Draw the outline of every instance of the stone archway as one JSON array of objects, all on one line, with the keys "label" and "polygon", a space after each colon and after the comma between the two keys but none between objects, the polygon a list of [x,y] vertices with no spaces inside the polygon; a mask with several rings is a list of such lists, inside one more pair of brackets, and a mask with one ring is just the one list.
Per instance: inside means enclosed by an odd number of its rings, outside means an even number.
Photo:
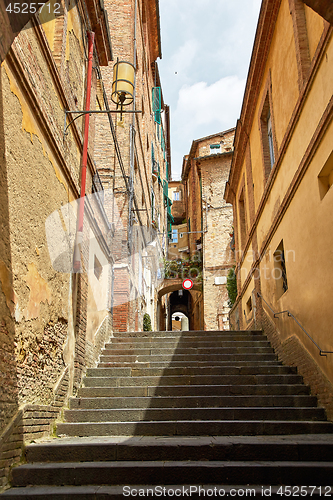
[{"label": "stone archway", "polygon": [[[186,306],[184,310],[181,308],[179,303],[177,307],[177,311],[182,312],[187,316],[189,320],[190,330],[204,330],[203,309],[203,296],[201,283],[194,283],[193,288],[189,291],[184,290],[184,292],[188,293],[190,298],[190,304]],[[175,312],[176,310],[173,311],[170,302],[170,298],[173,293],[183,289],[181,279],[165,279],[162,286],[158,292],[158,304],[161,304],[161,299],[164,295],[169,294],[168,301],[168,324],[164,324],[164,330],[171,330],[171,320],[172,312]]]}]

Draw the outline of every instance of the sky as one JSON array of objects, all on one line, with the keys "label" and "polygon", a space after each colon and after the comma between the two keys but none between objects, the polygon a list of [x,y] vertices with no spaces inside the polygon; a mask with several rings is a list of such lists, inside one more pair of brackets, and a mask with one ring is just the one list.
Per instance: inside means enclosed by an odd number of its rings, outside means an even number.
[{"label": "sky", "polygon": [[261,0],[160,0],[160,11],[162,58],[158,63],[161,79],[164,102],[170,106],[171,156],[172,177],[175,181],[180,178],[183,156],[189,153],[192,141],[207,136],[235,127],[240,112],[261,2]]}]

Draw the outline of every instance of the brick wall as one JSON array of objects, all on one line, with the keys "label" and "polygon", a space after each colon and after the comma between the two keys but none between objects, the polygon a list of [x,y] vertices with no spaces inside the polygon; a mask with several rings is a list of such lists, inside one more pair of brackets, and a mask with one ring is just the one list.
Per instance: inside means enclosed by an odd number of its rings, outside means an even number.
[{"label": "brick wall", "polygon": [[257,312],[258,323],[262,328],[272,345],[280,360],[287,365],[296,366],[299,374],[303,376],[304,382],[310,386],[312,394],[317,396],[319,405],[326,409],[328,419],[333,420],[333,389],[332,385],[321,370],[319,365],[315,361],[302,344],[296,335],[292,335],[282,342],[279,334],[278,327],[263,309]]}]

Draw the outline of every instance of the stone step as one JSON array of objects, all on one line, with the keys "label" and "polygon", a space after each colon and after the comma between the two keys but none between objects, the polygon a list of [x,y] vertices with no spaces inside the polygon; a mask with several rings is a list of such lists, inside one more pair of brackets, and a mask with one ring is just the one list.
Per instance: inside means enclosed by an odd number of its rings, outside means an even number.
[{"label": "stone step", "polygon": [[207,355],[216,354],[222,355],[229,354],[233,355],[242,354],[267,354],[275,353],[271,347],[213,347],[209,348],[193,347],[180,348],[177,346],[176,348],[172,347],[168,348],[134,348],[130,347],[128,348],[119,348],[118,345],[110,349],[103,349],[102,356],[136,355],[177,355],[181,354],[186,355],[200,354]]},{"label": "stone step", "polygon": [[233,408],[213,407],[197,408],[199,407],[187,408],[149,408],[88,409],[64,410],[64,416],[65,422],[69,423],[94,422],[116,422],[153,421],[157,422],[162,421],[210,421],[225,420],[229,421],[246,420],[266,420],[297,421],[301,420],[312,421],[326,421],[324,408],[276,407],[239,407]]},{"label": "stone step", "polygon": [[200,354],[165,354],[143,355],[117,354],[113,353],[113,355],[100,355],[100,362],[110,362],[114,361],[119,362],[149,362],[168,361],[169,363],[173,363],[173,361],[208,361],[214,364],[214,361],[247,361],[251,360],[258,361],[276,361],[276,355],[272,353],[265,354],[261,353],[256,354],[252,353],[246,354]]},{"label": "stone step", "polygon": [[233,366],[221,367],[167,367],[163,368],[147,367],[142,368],[135,366],[129,367],[124,367],[104,368],[100,367],[96,368],[88,368],[86,375],[88,377],[113,377],[126,376],[130,377],[135,376],[147,376],[190,375],[243,375],[266,374],[296,374],[298,370],[294,367],[282,366],[241,366],[237,367]]},{"label": "stone step", "polygon": [[78,397],[139,397],[168,396],[172,397],[181,396],[216,396],[221,395],[225,396],[252,395],[309,395],[310,392],[309,387],[303,384],[295,384],[259,385],[235,385],[211,385],[207,386],[203,385],[169,386],[163,386],[159,387],[153,386],[143,386],[137,387],[133,386],[123,387],[82,387],[78,389]]},{"label": "stone step", "polygon": [[190,331],[161,331],[151,332],[147,331],[141,332],[113,332],[113,336],[109,338],[111,342],[113,338],[127,338],[138,337],[142,338],[146,337],[155,338],[162,337],[171,338],[175,338],[198,337],[206,339],[212,337],[229,337],[246,338],[250,336],[263,336],[262,330],[251,330],[235,331],[231,330],[219,331],[210,330],[204,331],[188,330]]},{"label": "stone step", "polygon": [[69,398],[69,407],[71,410],[76,409],[105,409],[128,408],[177,408],[238,407],[315,407],[317,403],[317,398],[313,396],[273,396],[270,395],[266,396],[179,396],[175,397],[171,396],[157,397],[97,397]]},{"label": "stone step", "polygon": [[296,486],[290,487],[266,485],[218,485],[214,484],[210,485],[189,484],[185,485],[169,485],[165,486],[163,491],[163,486],[148,485],[105,486],[94,485],[76,486],[32,486],[15,488],[8,490],[1,494],[2,498],[13,500],[37,499],[45,500],[45,498],[56,500],[124,500],[125,497],[133,498],[137,496],[152,498],[161,498],[164,493],[166,498],[176,495],[180,498],[190,498],[194,500],[201,500],[205,497],[211,497],[215,498],[224,497],[245,497],[269,498],[273,500],[282,500],[285,491],[287,497],[290,492],[297,497],[301,493],[312,498],[320,499],[325,495],[331,494],[333,488],[329,487],[313,486],[302,487]]},{"label": "stone step", "polygon": [[259,345],[266,346],[270,346],[270,345],[266,337],[257,335],[248,338],[240,337],[234,341],[234,337],[225,337],[222,339],[219,337],[211,337],[208,339],[197,337],[188,337],[179,339],[158,337],[158,338],[153,337],[137,338],[134,337],[122,338],[117,337],[113,338],[111,342],[105,344],[105,348],[109,349],[116,345],[126,346],[128,345],[135,346],[139,346],[144,348],[155,345],[168,347],[173,346],[186,347],[207,346],[205,347],[222,346],[232,347],[239,346],[254,346]]},{"label": "stone step", "polygon": [[276,435],[303,434],[329,433],[333,432],[332,423],[323,421],[266,421],[262,420],[254,421],[232,421],[210,420],[208,421],[155,421],[84,423],[59,423],[57,426],[57,435],[78,436],[133,436],[137,435],[144,436],[219,436]]},{"label": "stone step", "polygon": [[309,435],[275,436],[244,436],[186,437],[132,437],[72,438],[54,439],[41,443],[33,443],[28,445],[25,452],[25,458],[27,462],[63,462],[106,461],[175,460],[233,460],[247,461],[270,460],[274,459],[281,461],[333,461],[333,434],[321,434],[313,436]]},{"label": "stone step", "polygon": [[265,361],[257,361],[253,360],[241,361],[221,361],[217,360],[213,361],[173,361],[171,363],[162,357],[160,362],[142,362],[132,361],[128,362],[124,361],[98,362],[98,368],[119,367],[137,367],[147,368],[152,367],[160,368],[187,367],[215,367],[242,366],[240,367],[253,366],[261,367],[270,366],[282,366],[281,362],[275,360]]},{"label": "stone step", "polygon": [[128,485],[133,484],[152,485],[184,484],[184,477],[188,484],[238,484],[240,476],[244,485],[254,483],[275,485],[288,484],[293,485],[297,484],[326,485],[328,480],[333,477],[333,464],[329,462],[321,462],[263,461],[259,462],[243,461],[198,461],[185,462],[175,461],[145,461],[139,462],[129,461],[119,462],[115,461],[93,462],[46,463],[42,464],[25,464],[12,470],[12,486],[43,485]]},{"label": "stone step", "polygon": [[302,376],[293,374],[269,375],[262,375],[189,375],[167,376],[149,376],[127,377],[84,377],[83,384],[86,387],[116,387],[139,386],[154,386],[159,387],[163,386],[178,385],[184,386],[189,385],[257,385],[255,384],[264,385],[289,384],[298,384],[302,383]]}]

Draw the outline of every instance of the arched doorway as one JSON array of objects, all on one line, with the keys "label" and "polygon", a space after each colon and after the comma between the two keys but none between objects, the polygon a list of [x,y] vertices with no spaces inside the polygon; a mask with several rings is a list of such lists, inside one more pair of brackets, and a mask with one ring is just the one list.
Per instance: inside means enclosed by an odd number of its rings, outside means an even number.
[{"label": "arched doorway", "polygon": [[204,330],[203,309],[203,297],[201,284],[195,283],[193,287],[190,291],[184,290],[182,286],[182,280],[178,279],[166,279],[164,282],[164,287],[159,290],[158,295],[158,308],[161,308],[161,298],[167,294],[167,311],[163,319],[160,323],[160,327],[161,331],[165,330],[172,331],[172,316],[175,312],[179,312],[183,314],[188,318],[189,328],[191,330]]}]

